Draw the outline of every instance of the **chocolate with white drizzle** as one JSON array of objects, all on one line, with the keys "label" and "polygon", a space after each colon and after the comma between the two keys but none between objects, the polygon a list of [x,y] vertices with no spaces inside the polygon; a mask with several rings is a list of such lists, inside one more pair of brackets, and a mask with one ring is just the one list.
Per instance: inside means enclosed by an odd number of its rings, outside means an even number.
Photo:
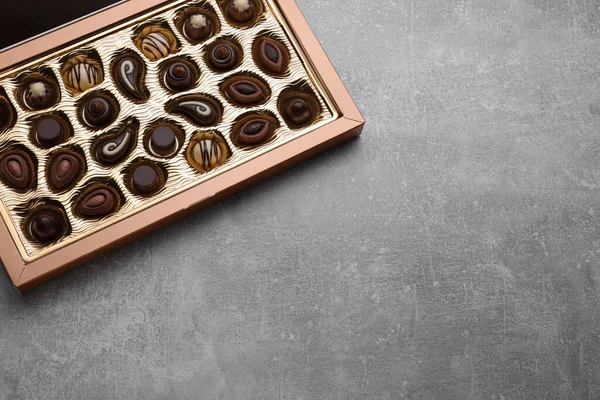
[{"label": "chocolate with white drizzle", "polygon": [[124,55],[117,59],[113,65],[112,72],[115,84],[122,93],[134,101],[142,102],[148,99],[148,94],[145,88],[144,82],[146,74],[146,68],[145,64],[140,57],[132,52]]},{"label": "chocolate with white drizzle", "polygon": [[170,30],[157,26],[150,26],[143,29],[136,40],[136,45],[149,60],[156,61],[169,55],[176,51],[177,43],[174,35]]},{"label": "chocolate with white drizzle", "polygon": [[132,123],[127,125],[122,129],[106,137],[100,139],[94,147],[95,149],[94,153],[98,161],[106,165],[114,165],[124,160],[132,151],[134,147],[137,135],[138,127]]},{"label": "chocolate with white drizzle", "polygon": [[96,60],[85,55],[78,55],[68,60],[61,70],[61,75],[68,90],[76,94],[81,93],[99,84],[103,81],[103,72],[100,63]]},{"label": "chocolate with white drizzle", "polygon": [[221,109],[215,100],[203,96],[191,95],[171,101],[166,107],[166,111],[169,113],[182,116],[191,122],[199,126],[210,126],[215,125],[220,122],[221,116]]},{"label": "chocolate with white drizzle", "polygon": [[207,172],[223,164],[227,160],[228,154],[228,148],[224,139],[218,134],[214,132],[204,132],[196,135],[192,138],[188,147],[187,154],[188,159],[191,165],[201,172]]}]

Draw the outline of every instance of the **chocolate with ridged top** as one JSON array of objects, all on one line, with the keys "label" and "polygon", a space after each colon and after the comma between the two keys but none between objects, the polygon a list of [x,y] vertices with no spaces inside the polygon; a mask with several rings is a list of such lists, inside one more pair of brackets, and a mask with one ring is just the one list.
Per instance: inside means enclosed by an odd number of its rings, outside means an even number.
[{"label": "chocolate with ridged top", "polygon": [[43,244],[54,242],[66,234],[68,227],[68,223],[66,222],[66,218],[61,210],[55,207],[45,206],[32,212],[26,219],[26,228],[29,235],[34,241]]},{"label": "chocolate with ridged top", "polygon": [[92,219],[105,217],[116,212],[120,206],[120,199],[118,194],[115,189],[107,185],[102,184],[98,184],[89,188],[85,191],[75,200],[74,211],[77,216],[86,219]]},{"label": "chocolate with ridged top", "polygon": [[7,185],[20,192],[24,192],[33,188],[35,182],[34,175],[34,164],[30,157],[25,151],[15,150],[3,155],[0,159],[0,179]]},{"label": "chocolate with ridged top", "polygon": [[49,186],[54,190],[60,192],[65,191],[73,187],[80,180],[84,173],[85,162],[80,154],[69,150],[59,150],[51,155],[47,170],[46,175]]},{"label": "chocolate with ridged top", "polygon": [[116,60],[112,68],[112,73],[116,85],[123,94],[135,101],[144,101],[148,99],[148,95],[145,89],[144,83],[146,72],[146,67],[141,58],[133,53],[127,53]]}]

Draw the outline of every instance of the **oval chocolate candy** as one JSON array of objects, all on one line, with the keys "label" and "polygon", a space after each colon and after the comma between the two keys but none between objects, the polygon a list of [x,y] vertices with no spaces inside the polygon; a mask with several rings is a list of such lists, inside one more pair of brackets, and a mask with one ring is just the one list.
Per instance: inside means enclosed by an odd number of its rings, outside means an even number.
[{"label": "oval chocolate candy", "polygon": [[81,194],[75,202],[74,211],[76,215],[85,219],[92,219],[105,217],[116,212],[120,206],[120,199],[118,194],[115,189],[107,185],[99,184],[91,187]]},{"label": "oval chocolate candy", "polygon": [[84,172],[85,161],[83,159],[78,153],[68,150],[60,150],[51,156],[47,173],[47,179],[50,187],[57,191],[63,191],[73,187],[82,176]]},{"label": "oval chocolate candy", "polygon": [[14,189],[21,191],[26,191],[30,189],[34,186],[34,164],[29,155],[23,151],[15,150],[1,157],[0,162],[0,177],[3,182]]},{"label": "oval chocolate candy", "polygon": [[264,115],[251,115],[241,120],[234,129],[234,141],[245,146],[255,146],[267,142],[274,132],[276,128],[276,122],[274,118]]},{"label": "oval chocolate candy", "polygon": [[271,38],[265,37],[259,39],[257,54],[259,65],[268,72],[279,75],[286,71],[289,57],[287,50],[284,45]]},{"label": "oval chocolate candy", "polygon": [[262,104],[268,100],[270,93],[266,85],[258,79],[250,77],[237,77],[229,80],[224,83],[224,92],[231,101],[238,104],[246,106]]}]

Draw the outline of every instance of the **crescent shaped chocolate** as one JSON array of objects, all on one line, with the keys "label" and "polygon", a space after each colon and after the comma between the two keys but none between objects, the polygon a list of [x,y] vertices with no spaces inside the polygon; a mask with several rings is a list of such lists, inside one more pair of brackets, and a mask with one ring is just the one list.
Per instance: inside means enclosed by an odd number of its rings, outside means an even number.
[{"label": "crescent shaped chocolate", "polygon": [[228,98],[234,103],[245,106],[262,104],[268,100],[270,93],[267,85],[255,78],[249,77],[237,77],[229,80],[224,83],[224,91]]},{"label": "crescent shaped chocolate", "polygon": [[35,182],[34,179],[34,164],[30,157],[25,151],[16,150],[4,155],[0,159],[0,178],[5,184],[14,189],[21,192],[27,191],[33,188]]},{"label": "crescent shaped chocolate", "polygon": [[278,75],[282,74],[286,71],[288,66],[289,54],[284,45],[273,39],[268,37],[259,38],[257,52],[257,59],[258,63],[266,72]]},{"label": "crescent shaped chocolate", "polygon": [[60,150],[51,156],[46,174],[49,186],[56,191],[62,192],[72,188],[80,180],[84,173],[85,162],[82,157],[78,153],[68,150]]},{"label": "crescent shaped chocolate", "polygon": [[74,213],[78,216],[85,219],[93,219],[105,217],[116,212],[120,207],[120,198],[116,190],[107,185],[99,184],[91,187],[85,191],[75,200]]},{"label": "crescent shaped chocolate", "polygon": [[145,101],[149,97],[145,88],[146,65],[141,58],[133,53],[121,57],[113,64],[112,73],[115,83],[119,90],[126,96],[135,101]]},{"label": "crescent shaped chocolate", "polygon": [[25,228],[31,238],[36,242],[41,244],[45,244],[53,242],[64,236],[68,230],[68,223],[64,214],[59,208],[50,206],[45,206],[33,211],[27,218],[25,224]]},{"label": "crescent shaped chocolate", "polygon": [[114,165],[124,160],[133,150],[137,136],[138,129],[136,124],[128,124],[120,131],[116,133],[100,139],[94,147],[95,149],[94,153],[97,159],[102,163],[106,165]]},{"label": "crescent shaped chocolate", "polygon": [[249,115],[241,120],[235,125],[232,133],[234,143],[244,146],[256,146],[267,142],[272,136],[277,126],[276,120],[272,117],[265,115]]},{"label": "crescent shaped chocolate", "polygon": [[213,100],[209,98],[201,96],[190,96],[175,100],[167,104],[166,109],[168,113],[182,116],[191,122],[199,126],[210,126],[215,125],[220,122],[221,116],[221,110],[219,105]]}]

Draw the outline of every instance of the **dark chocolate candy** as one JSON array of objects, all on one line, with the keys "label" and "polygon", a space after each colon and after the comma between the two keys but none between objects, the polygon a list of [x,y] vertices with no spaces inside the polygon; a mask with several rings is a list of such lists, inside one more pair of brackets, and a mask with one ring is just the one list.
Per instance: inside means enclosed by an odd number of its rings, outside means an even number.
[{"label": "dark chocolate candy", "polygon": [[131,53],[123,56],[114,63],[112,72],[116,85],[122,93],[135,101],[144,101],[149,98],[145,89],[144,81],[146,73],[146,68],[144,63],[140,57]]},{"label": "dark chocolate candy", "polygon": [[32,132],[31,136],[37,144],[44,148],[47,148],[55,146],[65,141],[69,136],[69,124],[57,115],[50,114],[42,116],[33,122],[32,127]]},{"label": "dark chocolate candy", "polygon": [[282,115],[286,122],[293,127],[304,126],[311,122],[316,117],[316,113],[309,101],[301,97],[291,97],[284,105],[282,111]]},{"label": "dark chocolate candy", "polygon": [[115,189],[107,185],[99,184],[91,187],[81,194],[75,202],[74,211],[77,216],[91,219],[104,217],[114,213],[120,208],[120,199],[118,194]]},{"label": "dark chocolate candy", "polygon": [[43,79],[28,80],[23,89],[23,102],[26,107],[32,110],[41,110],[49,108],[56,104],[58,100],[57,88],[52,84],[50,82]]},{"label": "dark chocolate candy", "polygon": [[251,21],[255,18],[256,14],[256,9],[254,5],[252,0],[228,0],[226,7],[226,14],[229,19],[237,23],[243,24]]},{"label": "dark chocolate candy", "polygon": [[0,132],[5,130],[9,128],[13,123],[14,115],[13,110],[8,100],[1,96],[0,97]]},{"label": "dark chocolate candy", "polygon": [[19,191],[26,191],[32,188],[34,184],[34,164],[29,156],[26,152],[15,150],[1,157],[0,162],[0,179],[7,185]]},{"label": "dark chocolate candy", "polygon": [[44,207],[33,212],[27,219],[27,227],[30,237],[36,242],[44,244],[56,241],[66,233],[67,229],[67,224],[65,216],[59,209],[52,207]]},{"label": "dark chocolate candy", "polygon": [[161,170],[157,165],[147,162],[135,166],[130,175],[130,187],[134,193],[143,196],[149,196],[159,191],[164,184],[164,179]]},{"label": "dark chocolate candy", "polygon": [[235,103],[243,105],[255,105],[264,103],[268,99],[269,91],[266,85],[256,78],[246,77],[238,78],[233,78],[224,84],[225,92],[229,99]]},{"label": "dark chocolate candy", "polygon": [[265,143],[272,135],[276,128],[276,122],[274,118],[263,115],[252,115],[244,118],[234,128],[234,141],[245,146],[254,146]]},{"label": "dark chocolate candy", "polygon": [[83,122],[91,128],[103,128],[111,124],[117,117],[118,111],[118,107],[114,101],[106,95],[100,94],[96,94],[85,99],[80,106],[80,114]]},{"label": "dark chocolate candy", "polygon": [[153,155],[159,157],[168,158],[174,156],[180,148],[180,141],[173,127],[166,125],[160,125],[152,129],[149,139],[148,146]]},{"label": "dark chocolate candy", "polygon": [[133,124],[128,124],[120,131],[107,137],[102,138],[95,147],[95,154],[97,159],[104,164],[109,165],[114,165],[124,160],[131,152],[134,146],[137,134],[137,126]]},{"label": "dark chocolate candy", "polygon": [[174,91],[183,91],[191,89],[193,87],[196,80],[196,76],[193,70],[193,65],[189,62],[183,59],[176,59],[168,64],[163,73],[164,75],[164,83],[166,87]]},{"label": "dark chocolate candy", "polygon": [[211,66],[217,70],[222,71],[226,71],[234,68],[238,63],[238,54],[235,49],[233,44],[226,42],[222,41],[215,44],[209,51],[209,62]]},{"label": "dark chocolate candy", "polygon": [[265,37],[259,39],[257,55],[259,65],[267,72],[279,75],[286,71],[288,62],[287,51],[284,45],[271,38]]},{"label": "dark chocolate candy", "polygon": [[183,24],[183,32],[186,37],[191,40],[197,43],[207,40],[213,33],[213,24],[210,18],[205,15],[201,13],[190,14],[185,20]]},{"label": "dark chocolate candy", "polygon": [[57,191],[64,191],[73,187],[82,176],[84,172],[85,161],[83,159],[78,153],[68,150],[60,150],[51,156],[48,169],[47,170],[47,180],[50,187]]},{"label": "dark chocolate candy", "polygon": [[221,113],[219,105],[213,100],[206,97],[194,95],[175,100],[166,105],[167,112],[185,117],[191,122],[200,126],[208,126],[215,125],[221,120]]}]

